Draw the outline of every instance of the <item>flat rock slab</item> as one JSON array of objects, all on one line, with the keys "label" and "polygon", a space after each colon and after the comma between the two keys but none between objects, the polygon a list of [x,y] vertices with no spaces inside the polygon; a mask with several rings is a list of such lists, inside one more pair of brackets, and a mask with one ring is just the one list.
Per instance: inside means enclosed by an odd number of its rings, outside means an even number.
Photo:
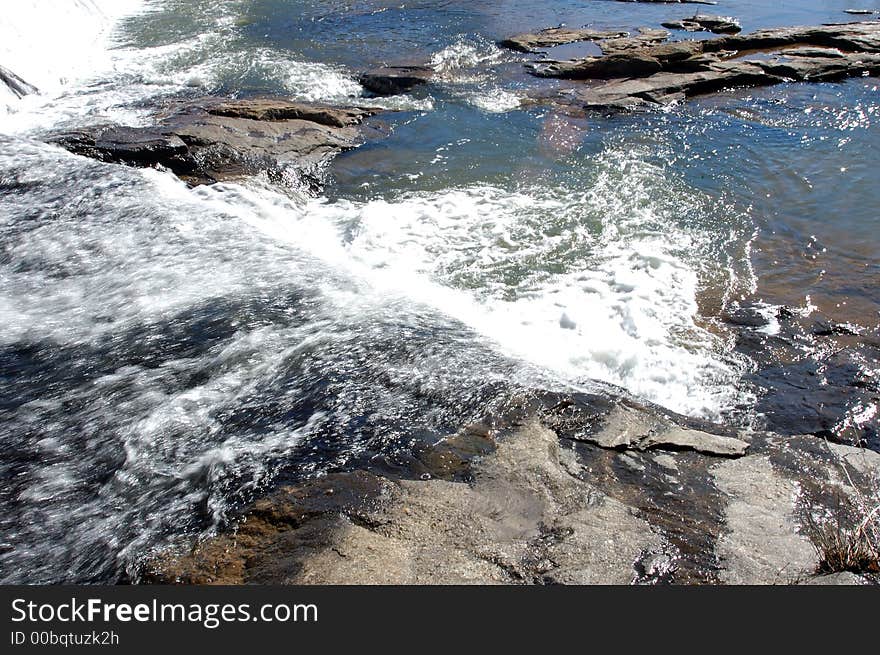
[{"label": "flat rock slab", "polygon": [[728,584],[762,584],[785,583],[807,577],[817,569],[818,563],[817,553],[810,540],[799,532],[795,516],[799,493],[796,483],[780,475],[774,468],[767,457],[749,457],[717,465],[713,470],[716,486],[730,498],[725,515],[727,531],[716,547],[722,567],[721,579]]},{"label": "flat rock slab", "polygon": [[[793,439],[771,434],[754,435],[749,454],[724,461],[687,448],[668,452],[620,451],[560,437],[566,426],[550,429],[538,422],[548,416],[531,416],[497,438],[473,425],[446,440],[441,453],[457,449],[473,454],[469,479],[390,479],[365,470],[333,474],[295,486],[283,487],[250,505],[234,529],[185,548],[158,554],[144,566],[142,581],[211,584],[519,584],[794,583],[847,584],[876,582],[872,574],[816,576],[819,557],[802,520],[805,500],[812,497],[819,513],[833,511],[835,495],[818,489],[827,485],[851,498],[859,488],[880,476],[880,455],[852,448],[832,447],[812,437]],[[605,424],[624,428],[623,440],[640,439],[644,430],[668,425],[669,416],[633,413],[627,402],[590,405],[582,398],[579,411],[561,401],[553,406],[574,421],[624,410]],[[853,469],[852,477],[842,474],[842,465]]]},{"label": "flat rock slab", "polygon": [[250,510],[235,535],[221,535],[196,546],[191,552],[161,557],[148,566],[146,581],[198,583],[365,584],[465,584],[534,583],[629,584],[635,576],[634,564],[643,552],[660,549],[660,540],[647,523],[635,516],[625,504],[606,496],[570,473],[572,453],[561,449],[554,433],[533,423],[522,427],[499,445],[498,450],[477,467],[472,484],[439,480],[394,482],[361,472],[355,481],[364,494],[349,493],[340,499],[332,490],[350,481],[342,478],[279,491]]},{"label": "flat rock slab", "polygon": [[593,30],[588,28],[576,29],[559,27],[545,29],[535,33],[521,34],[499,41],[497,45],[521,52],[531,53],[539,51],[543,48],[548,48],[571,43],[586,41],[597,41],[625,37],[628,32],[617,32]]},{"label": "flat rock slab", "polygon": [[745,454],[750,444],[744,440],[680,426],[648,412],[619,405],[610,413],[601,429],[593,431],[589,430],[578,434],[574,439],[611,449],[644,451],[654,449],[683,450],[724,457],[739,457]]},{"label": "flat rock slab", "polygon": [[213,115],[262,121],[273,121],[300,120],[307,121],[330,127],[346,127],[359,124],[364,118],[375,113],[375,110],[352,107],[339,107],[292,101],[275,98],[254,98],[256,99],[223,101],[205,106],[206,111]]},{"label": "flat rock slab", "polygon": [[390,96],[405,93],[416,87],[424,85],[431,81],[435,72],[430,66],[387,66],[362,73],[357,80],[368,91],[377,96]]},{"label": "flat rock slab", "polygon": [[[52,135],[48,140],[75,153],[103,161],[142,167],[164,166],[192,185],[240,179],[264,172],[281,181],[293,170],[298,170],[306,178],[326,160],[339,152],[356,147],[362,139],[361,121],[378,110],[355,107],[336,107],[271,98],[259,98],[229,101],[211,98],[176,107],[156,125],[138,128],[109,126]],[[316,185],[318,180],[309,178]]]}]

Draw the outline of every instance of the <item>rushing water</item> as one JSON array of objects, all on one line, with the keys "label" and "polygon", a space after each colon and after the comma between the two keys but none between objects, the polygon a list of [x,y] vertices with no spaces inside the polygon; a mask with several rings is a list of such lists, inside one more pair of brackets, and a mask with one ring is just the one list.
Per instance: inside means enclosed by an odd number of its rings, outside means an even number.
[{"label": "rushing water", "polygon": [[[0,24],[0,62],[42,90],[39,96],[0,96],[0,527],[0,581],[107,581],[133,574],[142,555],[178,536],[221,527],[235,506],[275,481],[381,459],[387,466],[404,465],[410,442],[433,439],[473,418],[515,386],[586,390],[604,382],[683,414],[760,426],[762,410],[749,376],[760,367],[719,318],[734,300],[749,301],[769,311],[782,304],[849,323],[876,340],[880,284],[877,169],[880,150],[877,80],[866,78],[840,84],[794,85],[725,94],[649,115],[577,119],[519,105],[521,94],[540,82],[521,73],[524,57],[495,47],[496,38],[560,23],[629,29],[685,15],[689,8],[609,2],[183,1],[29,0],[4,9]],[[337,103],[365,102],[355,74],[367,65],[429,61],[440,71],[440,83],[426,91],[381,101],[391,135],[337,158],[322,196],[281,194],[256,182],[189,189],[168,173],[97,163],[39,142],[48,130],[94,123],[147,121],[151,101],[166,95],[273,93]],[[762,2],[726,0],[716,9],[741,17],[744,28],[846,20],[847,1]],[[848,420],[876,426],[875,408],[861,399]],[[877,362],[862,358],[860,374],[873,376]]]}]

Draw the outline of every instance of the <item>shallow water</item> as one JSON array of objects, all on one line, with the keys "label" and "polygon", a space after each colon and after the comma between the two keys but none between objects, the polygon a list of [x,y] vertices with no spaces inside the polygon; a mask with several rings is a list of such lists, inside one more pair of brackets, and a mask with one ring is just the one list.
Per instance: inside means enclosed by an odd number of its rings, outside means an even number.
[{"label": "shallow water", "polygon": [[[413,441],[429,441],[477,417],[516,388],[591,389],[607,383],[675,411],[747,427],[766,421],[754,375],[763,361],[721,317],[735,300],[763,307],[770,317],[780,305],[857,326],[866,339],[877,337],[880,232],[877,228],[878,89],[876,79],[731,92],[654,114],[581,119],[518,106],[522,93],[549,83],[522,74],[523,56],[496,48],[498,37],[561,23],[625,30],[691,14],[692,8],[610,2],[182,2],[117,3],[81,0],[54,18],[35,0],[1,18],[0,62],[44,90],[42,96],[0,99],[0,445],[2,452],[0,579],[9,582],[107,581],[135,576],[139,559],[161,544],[224,525],[237,505],[275,482],[367,462],[404,467]],[[364,104],[356,73],[371,64],[428,62],[441,70],[441,82],[413,95],[377,101],[394,110],[379,118],[391,134],[337,158],[322,196],[283,194],[260,182],[189,189],[167,173],[100,164],[40,143],[47,130],[101,122],[144,123],[154,100],[167,95],[279,93],[310,100]],[[744,28],[846,20],[850,2],[728,2],[711,10],[740,17]],[[876,433],[876,413],[861,395],[846,408],[863,431]],[[816,344],[804,341],[784,356],[812,363]],[[21,55],[24,41],[43,43],[44,58]],[[868,352],[857,364],[869,379],[878,366]]]}]

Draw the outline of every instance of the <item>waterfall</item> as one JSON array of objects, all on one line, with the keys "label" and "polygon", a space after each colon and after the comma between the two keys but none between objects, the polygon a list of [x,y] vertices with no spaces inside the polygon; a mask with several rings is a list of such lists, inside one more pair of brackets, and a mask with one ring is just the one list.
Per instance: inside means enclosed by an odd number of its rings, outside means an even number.
[{"label": "waterfall", "polygon": [[72,82],[88,78],[106,56],[106,50],[111,44],[111,33],[118,19],[135,11],[143,4],[140,0],[26,0],[6,4],[0,15],[0,101],[9,102],[37,91],[50,95],[56,95]]}]

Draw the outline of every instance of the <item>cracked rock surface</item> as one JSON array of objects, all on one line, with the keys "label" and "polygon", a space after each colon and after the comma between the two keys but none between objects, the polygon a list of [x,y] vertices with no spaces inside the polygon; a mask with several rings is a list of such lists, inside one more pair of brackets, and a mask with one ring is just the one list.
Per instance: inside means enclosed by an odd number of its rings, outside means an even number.
[{"label": "cracked rock surface", "polygon": [[[880,454],[852,447],[828,444],[813,437],[791,438],[755,433],[746,453],[709,454],[680,444],[660,444],[648,451],[632,436],[659,425],[664,432],[697,430],[666,416],[633,419],[634,409],[627,416],[581,397],[513,420],[509,430],[466,430],[437,444],[438,459],[422,458],[436,473],[417,479],[395,479],[369,471],[335,474],[278,490],[247,508],[235,529],[189,546],[158,554],[145,566],[143,579],[150,582],[310,584],[642,584],[675,583],[780,584],[792,583],[863,584],[875,581],[866,575],[819,576],[817,551],[803,520],[804,512],[831,508],[835,494],[851,497],[880,479]],[[599,434],[621,431],[611,448],[600,445],[606,438],[580,439],[569,436],[573,416]],[[451,475],[452,459],[468,469],[467,476]],[[553,424],[552,414],[567,411],[565,422]]]}]

